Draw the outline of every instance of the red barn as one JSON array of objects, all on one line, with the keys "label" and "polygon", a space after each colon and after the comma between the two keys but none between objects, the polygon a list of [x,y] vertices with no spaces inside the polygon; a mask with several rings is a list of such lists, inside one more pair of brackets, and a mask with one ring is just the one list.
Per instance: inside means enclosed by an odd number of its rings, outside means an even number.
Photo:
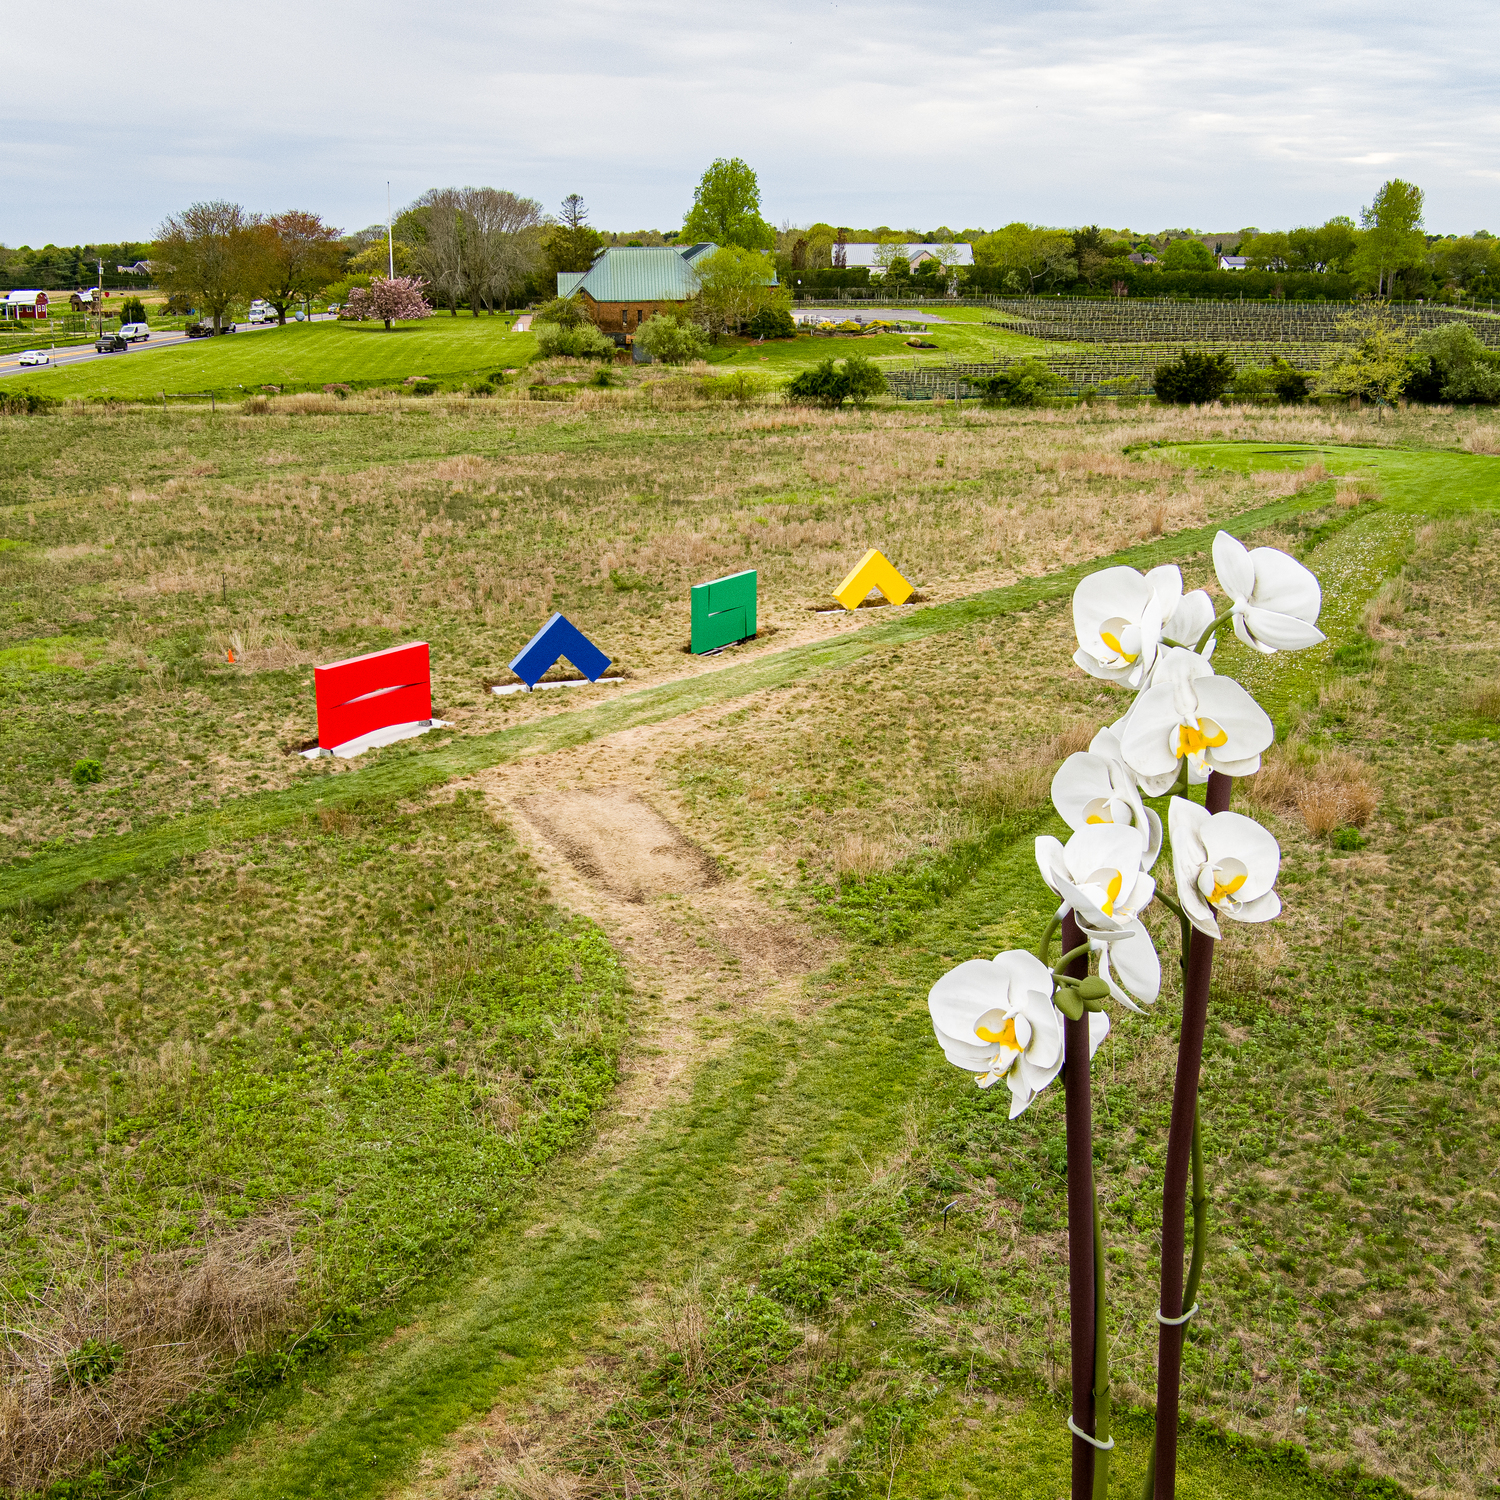
[{"label": "red barn", "polygon": [[7,318],[26,319],[44,319],[48,317],[48,295],[42,290],[13,290],[0,297],[0,314]]}]

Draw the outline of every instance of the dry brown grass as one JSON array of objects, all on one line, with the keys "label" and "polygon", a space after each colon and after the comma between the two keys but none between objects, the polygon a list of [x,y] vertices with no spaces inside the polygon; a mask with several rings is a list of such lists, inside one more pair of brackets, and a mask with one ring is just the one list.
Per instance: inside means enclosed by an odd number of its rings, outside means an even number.
[{"label": "dry brown grass", "polygon": [[84,1261],[69,1253],[66,1273],[23,1302],[8,1302],[0,1313],[0,1492],[18,1494],[40,1491],[59,1474],[85,1471],[121,1444],[144,1434],[195,1395],[218,1384],[241,1355],[265,1350],[283,1329],[298,1296],[304,1269],[291,1220],[267,1217],[206,1239],[191,1249],[157,1253],[122,1268],[97,1251]]},{"label": "dry brown grass", "polygon": [[1488,426],[1476,428],[1463,439],[1463,447],[1468,452],[1481,455],[1500,455],[1500,428]]},{"label": "dry brown grass", "polygon": [[1044,742],[1019,746],[1004,758],[995,758],[967,767],[962,774],[962,794],[966,803],[987,820],[998,822],[1043,805],[1049,797],[1052,777],[1063,758],[1087,748],[1099,726],[1087,721],[1078,721]]},{"label": "dry brown grass", "polygon": [[1490,719],[1500,719],[1500,682],[1492,682],[1479,685],[1469,690],[1465,696],[1465,706],[1477,716]]},{"label": "dry brown grass", "polygon": [[1267,756],[1261,772],[1246,783],[1246,798],[1254,805],[1286,813],[1296,812],[1315,836],[1323,837],[1342,827],[1364,827],[1378,806],[1378,794],[1371,771],[1364,761],[1350,752],[1335,749],[1319,753],[1294,740]]}]

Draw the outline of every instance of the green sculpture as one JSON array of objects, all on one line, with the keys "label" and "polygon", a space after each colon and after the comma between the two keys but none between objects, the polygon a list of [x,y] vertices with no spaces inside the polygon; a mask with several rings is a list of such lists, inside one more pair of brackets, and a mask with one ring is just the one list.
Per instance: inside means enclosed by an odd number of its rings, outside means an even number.
[{"label": "green sculpture", "polygon": [[754,569],[692,587],[690,596],[691,612],[690,652],[700,654],[753,637],[757,634],[757,574]]}]

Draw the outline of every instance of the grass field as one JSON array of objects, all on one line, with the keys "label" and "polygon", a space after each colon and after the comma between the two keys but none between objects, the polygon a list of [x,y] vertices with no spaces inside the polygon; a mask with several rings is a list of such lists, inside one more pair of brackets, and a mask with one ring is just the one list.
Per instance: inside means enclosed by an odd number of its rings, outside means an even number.
[{"label": "grass field", "polygon": [[[98,397],[141,401],[168,392],[215,391],[225,396],[257,391],[265,385],[305,388],[337,383],[394,384],[419,374],[450,384],[494,376],[505,368],[526,366],[536,353],[535,336],[509,332],[515,316],[472,318],[439,314],[417,323],[401,324],[389,331],[374,323],[319,322],[196,342],[186,347],[148,351],[136,348],[124,357],[10,377],[6,390],[17,385],[57,398]],[[781,379],[826,357],[841,358],[852,350],[887,363],[993,359],[999,354],[1052,347],[987,326],[967,308],[944,313],[951,323],[934,326],[935,351],[907,349],[904,336],[880,335],[855,339],[806,337],[762,344],[729,338],[709,351],[711,365],[753,369]],[[669,377],[671,372],[657,369],[652,378]]]},{"label": "grass field", "polygon": [[[1495,597],[1497,460],[1463,451],[1482,431],[1452,414],[873,411],[834,417],[630,390],[593,392],[570,404],[286,398],[259,415],[108,410],[0,420],[0,685],[6,696],[0,805],[13,855],[0,871],[7,1401],[11,1487],[100,1466],[121,1420],[138,1445],[119,1468],[182,1495],[1057,1494],[1066,1460],[1060,1097],[1012,1124],[931,1046],[925,990],[955,960],[1017,942],[1045,908],[1029,851],[1057,755],[1114,711],[1112,694],[1068,668],[1068,595],[1079,570],[1123,547],[1142,564],[1178,555],[1199,584],[1218,523],[1298,551],[1324,578],[1329,646],[1297,658],[1222,657],[1274,712],[1285,749],[1251,795],[1286,851],[1284,923],[1226,945],[1205,1077],[1215,1241],[1188,1360],[1188,1409],[1231,1434],[1189,1437],[1184,1495],[1353,1495],[1353,1465],[1433,1494],[1480,1496],[1497,1472],[1494,1048],[1480,995],[1494,964]],[[1176,1007],[1169,996],[1151,1018],[1120,1017],[1099,1073],[1099,1130],[1123,1400],[1119,1493],[1133,1483],[1147,1433],[1158,1177]],[[311,733],[309,662],[416,637],[433,642],[438,708],[456,729],[335,767],[283,753]],[[482,689],[551,608],[563,608],[633,674],[628,685],[496,700]],[[685,657],[687,584],[741,566],[761,571],[763,639],[710,663]],[[928,599],[904,611],[814,612],[867,546],[882,545]],[[1335,849],[1319,795],[1371,787],[1357,850]],[[74,783],[77,759],[98,759],[104,780]]]},{"label": "grass field", "polygon": [[510,333],[515,316],[472,318],[440,315],[387,330],[379,323],[326,322],[293,324],[244,336],[232,335],[154,351],[137,347],[124,356],[12,377],[6,389],[18,384],[56,398],[106,396],[129,400],[150,400],[162,391],[177,392],[258,390],[262,385],[393,382],[419,375],[448,380],[494,375],[498,370],[524,363],[536,349],[532,335]]}]

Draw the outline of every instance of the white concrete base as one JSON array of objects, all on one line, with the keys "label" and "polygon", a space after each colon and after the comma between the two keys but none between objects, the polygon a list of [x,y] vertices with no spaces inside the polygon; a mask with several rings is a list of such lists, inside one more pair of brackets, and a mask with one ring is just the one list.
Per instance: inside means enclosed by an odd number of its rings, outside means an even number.
[{"label": "white concrete base", "polygon": [[[592,683],[586,679],[554,681],[541,681],[536,684],[536,690],[571,687],[613,684],[623,682],[622,678],[601,678]],[[491,691],[496,695],[505,695],[529,691],[524,683],[492,687]]]},{"label": "white concrete base", "polygon": [[299,752],[304,758],[311,759],[330,756],[345,759],[354,758],[372,749],[385,747],[403,740],[423,735],[433,729],[453,726],[450,722],[433,719],[428,721],[414,721],[384,727],[329,749],[319,747]]}]

